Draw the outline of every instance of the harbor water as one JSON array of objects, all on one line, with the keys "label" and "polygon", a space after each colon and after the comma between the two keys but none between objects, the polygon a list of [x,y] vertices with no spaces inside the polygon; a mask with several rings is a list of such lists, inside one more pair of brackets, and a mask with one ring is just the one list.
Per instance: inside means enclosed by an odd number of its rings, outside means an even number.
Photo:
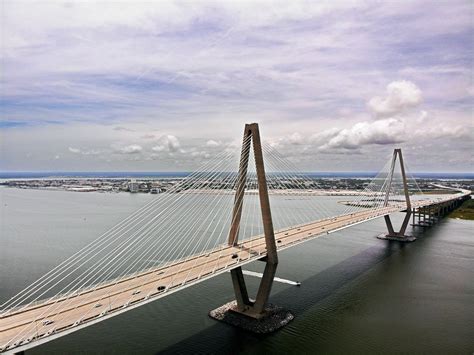
[{"label": "harbor water", "polygon": [[[296,246],[279,253],[278,278],[302,283],[299,287],[290,282],[275,282],[272,291],[271,302],[292,311],[296,319],[279,331],[269,335],[257,336],[215,321],[208,317],[208,312],[233,299],[233,292],[229,274],[223,274],[192,287],[28,351],[33,354],[131,353],[135,354],[218,353],[278,354],[301,353],[381,353],[473,354],[474,348],[474,222],[446,218],[430,229],[409,230],[418,238],[415,243],[403,244],[380,240],[375,237],[385,231],[384,219],[373,220]],[[0,304],[5,301],[156,196],[148,194],[77,192],[0,188]],[[336,214],[341,211],[340,197],[319,197],[327,208]],[[291,208],[296,200],[274,199],[275,221],[286,207]],[[246,275],[250,293],[255,293],[260,278]],[[261,274],[263,263],[255,262],[244,267],[248,271]],[[393,217],[395,225],[404,218],[401,214]]]}]

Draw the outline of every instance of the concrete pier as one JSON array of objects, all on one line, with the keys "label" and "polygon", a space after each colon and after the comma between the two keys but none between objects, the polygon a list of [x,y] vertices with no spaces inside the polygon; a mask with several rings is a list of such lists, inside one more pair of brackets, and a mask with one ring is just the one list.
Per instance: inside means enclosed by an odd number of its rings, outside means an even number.
[{"label": "concrete pier", "polygon": [[239,311],[236,301],[232,301],[209,312],[209,316],[214,319],[256,334],[266,334],[274,332],[286,325],[292,320],[294,319],[294,315],[289,311],[269,303],[266,304],[265,309],[260,318],[256,318],[245,315]]}]

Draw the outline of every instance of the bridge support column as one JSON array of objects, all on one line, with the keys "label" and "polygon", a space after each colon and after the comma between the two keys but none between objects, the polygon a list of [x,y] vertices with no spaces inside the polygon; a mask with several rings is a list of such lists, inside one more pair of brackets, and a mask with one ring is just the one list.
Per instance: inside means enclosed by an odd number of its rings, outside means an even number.
[{"label": "bridge support column", "polygon": [[291,313],[273,305],[269,305],[268,301],[276,272],[278,259],[266,179],[263,156],[258,124],[252,123],[245,126],[237,186],[232,215],[232,222],[227,242],[231,246],[238,246],[238,238],[244,198],[250,148],[253,144],[253,149],[258,185],[259,198],[266,246],[266,256],[260,260],[266,263],[265,268],[255,300],[251,300],[248,295],[244,277],[241,267],[231,270],[231,274],[236,300],[210,312],[210,316],[212,317],[257,333],[265,333],[273,331],[287,324],[294,317]]},{"label": "bridge support column", "polygon": [[411,242],[417,239],[412,236],[405,235],[406,230],[409,223],[412,211],[407,182],[404,164],[401,149],[395,149],[393,153],[390,172],[389,183],[387,191],[385,195],[384,206],[387,207],[389,203],[389,196],[396,162],[398,156],[402,178],[403,182],[404,192],[406,203],[406,214],[401,227],[399,231],[395,231],[389,214],[384,216],[388,232],[389,233],[378,236],[379,239],[392,240],[404,242]]}]

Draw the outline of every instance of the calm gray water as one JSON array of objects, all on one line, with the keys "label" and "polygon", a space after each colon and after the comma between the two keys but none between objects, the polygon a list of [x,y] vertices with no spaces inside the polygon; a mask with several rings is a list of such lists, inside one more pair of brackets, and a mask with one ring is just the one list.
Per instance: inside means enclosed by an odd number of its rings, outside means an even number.
[{"label": "calm gray water", "polygon": [[[301,288],[275,282],[271,301],[292,310],[297,318],[279,332],[266,336],[255,336],[209,319],[207,312],[234,298],[229,275],[224,274],[185,290],[29,351],[33,353],[141,353],[145,354],[162,353],[411,353],[473,354],[474,348],[474,222],[446,219],[433,228],[418,235],[417,242],[404,245],[379,240],[374,237],[385,230],[383,220],[379,219],[305,243],[282,252],[277,276],[302,282]],[[5,301],[112,226],[150,200],[153,195],[112,194],[10,189],[1,188],[0,251],[0,302]],[[282,218],[286,206],[293,206],[295,200],[274,200],[274,219]],[[337,211],[345,208],[336,202],[341,198],[321,197],[328,209]],[[263,265],[257,262],[244,267],[249,270],[261,271]],[[253,293],[259,280],[248,276],[247,281]],[[401,214],[394,219],[401,221]]]}]

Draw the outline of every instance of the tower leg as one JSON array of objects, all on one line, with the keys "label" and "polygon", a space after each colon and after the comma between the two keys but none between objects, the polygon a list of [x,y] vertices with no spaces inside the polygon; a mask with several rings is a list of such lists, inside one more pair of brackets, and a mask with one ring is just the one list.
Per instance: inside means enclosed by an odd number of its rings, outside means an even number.
[{"label": "tower leg", "polygon": [[237,308],[239,312],[244,312],[252,305],[249,299],[247,290],[246,286],[241,267],[231,270],[231,274],[234,291],[236,298]]},{"label": "tower leg", "polygon": [[412,236],[405,235],[406,230],[411,217],[412,212],[411,209],[408,209],[405,216],[399,231],[397,232],[394,231],[390,216],[384,216],[388,232],[387,234],[383,234],[378,236],[379,239],[390,240],[400,241],[405,242],[411,242],[416,240],[416,238]]},{"label": "tower leg", "polygon": [[263,314],[264,314],[266,305],[268,301],[272,286],[275,275],[276,274],[277,264],[267,262],[264,271],[262,279],[257,293],[256,300],[253,306],[253,310],[257,316]]}]

